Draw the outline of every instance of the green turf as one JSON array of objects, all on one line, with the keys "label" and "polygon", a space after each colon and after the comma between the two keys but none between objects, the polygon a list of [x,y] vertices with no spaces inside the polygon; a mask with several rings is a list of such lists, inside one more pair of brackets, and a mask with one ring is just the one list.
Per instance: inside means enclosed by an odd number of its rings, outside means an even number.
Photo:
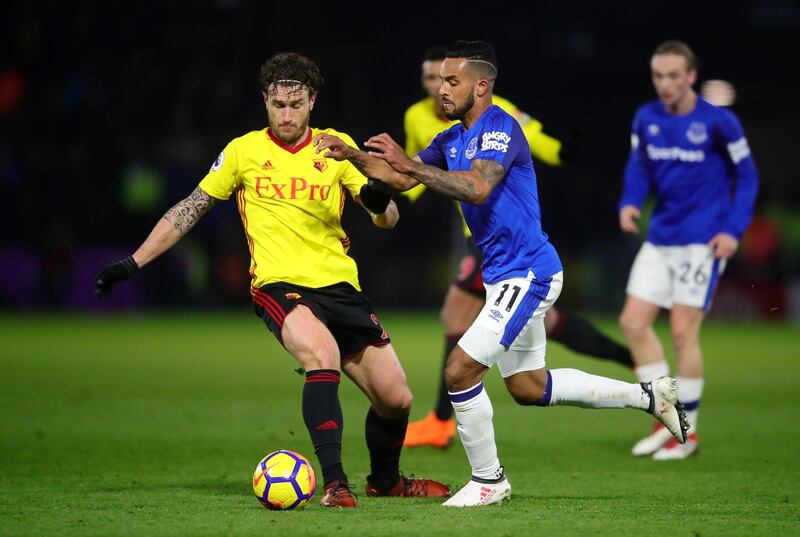
[{"label": "green turf", "polygon": [[[800,532],[800,466],[798,462],[799,330],[781,325],[709,323],[703,334],[707,366],[707,387],[701,415],[702,455],[693,459],[665,464],[631,457],[628,449],[650,426],[646,415],[636,411],[522,408],[514,405],[493,371],[486,382],[494,403],[498,449],[515,491],[510,503],[481,509],[446,510],[435,501],[361,498],[360,508],[351,511],[325,510],[314,503],[298,512],[269,512],[260,507],[251,492],[251,475],[256,463],[265,453],[283,448],[314,455],[300,413],[301,377],[292,370],[297,367],[253,316],[220,314],[196,316],[2,316],[0,320],[0,529],[2,535],[360,535],[643,535],[786,535]],[[422,417],[432,402],[442,343],[435,315],[383,314],[417,399],[411,417]],[[369,465],[362,432],[367,400],[347,381],[341,389],[345,416],[344,461],[352,481],[361,489]],[[445,452],[424,448],[405,452],[402,467],[406,472],[435,477],[457,487],[470,476],[460,443]],[[616,366],[577,357],[552,343],[548,357],[551,367],[571,366],[632,380],[632,374]]]}]

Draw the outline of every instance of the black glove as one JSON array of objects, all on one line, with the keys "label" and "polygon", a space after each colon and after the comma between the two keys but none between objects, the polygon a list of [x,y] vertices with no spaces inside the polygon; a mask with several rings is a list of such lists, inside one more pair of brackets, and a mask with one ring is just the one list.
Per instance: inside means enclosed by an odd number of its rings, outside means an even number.
[{"label": "black glove", "polygon": [[377,214],[381,214],[385,212],[387,207],[391,200],[393,190],[388,184],[378,179],[368,178],[368,183],[361,187],[360,194],[361,203],[372,212]]},{"label": "black glove", "polygon": [[139,268],[132,255],[122,260],[106,266],[98,274],[95,279],[95,292],[98,297],[104,298],[110,296],[113,284],[126,280],[138,272]]}]

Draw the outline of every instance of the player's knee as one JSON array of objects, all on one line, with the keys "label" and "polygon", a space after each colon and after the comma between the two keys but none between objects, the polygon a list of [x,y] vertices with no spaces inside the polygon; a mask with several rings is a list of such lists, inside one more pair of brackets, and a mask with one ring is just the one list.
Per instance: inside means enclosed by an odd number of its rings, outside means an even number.
[{"label": "player's knee", "polygon": [[539,404],[543,397],[546,385],[538,381],[538,379],[533,379],[529,382],[514,384],[508,386],[509,392],[516,403],[522,406],[531,406]]},{"label": "player's knee", "polygon": [[618,319],[619,325],[627,339],[637,339],[644,336],[648,328],[648,324],[639,317],[626,310],[623,310]]},{"label": "player's knee", "polygon": [[697,344],[696,338],[693,336],[693,332],[687,325],[679,324],[677,326],[673,325],[672,330],[672,340],[675,348],[678,352],[682,351],[688,347]]},{"label": "player's knee", "polygon": [[396,419],[409,414],[413,401],[413,397],[409,389],[406,387],[403,389],[398,389],[384,395],[379,402],[373,405],[380,416],[389,419]]},{"label": "player's knee", "polygon": [[450,391],[457,391],[461,390],[463,384],[466,379],[466,372],[462,366],[456,362],[449,361],[444,371],[444,379],[446,385]]}]

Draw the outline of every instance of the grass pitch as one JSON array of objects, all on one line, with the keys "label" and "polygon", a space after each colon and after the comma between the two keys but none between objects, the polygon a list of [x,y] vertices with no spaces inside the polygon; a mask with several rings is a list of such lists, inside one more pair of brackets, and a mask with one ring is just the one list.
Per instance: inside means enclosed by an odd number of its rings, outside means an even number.
[{"label": "grass pitch", "polygon": [[[630,447],[651,425],[646,415],[637,411],[521,408],[506,393],[495,370],[488,375],[487,388],[493,400],[499,454],[515,490],[511,502],[483,509],[447,510],[434,500],[374,499],[362,495],[358,510],[327,510],[317,505],[321,490],[307,508],[296,512],[269,512],[261,507],[251,493],[251,474],[260,457],[276,449],[293,449],[314,459],[300,411],[301,377],[293,370],[298,366],[253,315],[210,314],[88,317],[7,315],[0,318],[0,535],[312,535],[494,535],[787,535],[800,533],[800,483],[798,405],[800,332],[796,328],[770,324],[707,324],[703,336],[707,367],[706,390],[700,417],[701,454],[684,462],[658,462],[630,457]],[[432,404],[443,344],[435,314],[382,314],[416,396],[412,418],[422,417]],[[344,462],[352,483],[362,490],[369,463],[362,432],[367,400],[346,380],[341,391],[345,417]],[[404,472],[433,477],[458,488],[469,476],[469,467],[459,442],[446,451],[421,448],[403,453]],[[617,366],[575,356],[555,343],[547,349],[550,367],[575,367],[632,381],[632,373]],[[612,322],[603,327],[618,334]]]}]

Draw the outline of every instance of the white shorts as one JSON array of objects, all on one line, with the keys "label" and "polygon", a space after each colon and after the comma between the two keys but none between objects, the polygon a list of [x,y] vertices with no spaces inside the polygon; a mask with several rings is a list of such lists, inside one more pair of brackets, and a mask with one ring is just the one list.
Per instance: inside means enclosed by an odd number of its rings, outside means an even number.
[{"label": "white shorts", "polygon": [[707,312],[710,308],[717,284],[725,266],[725,260],[715,258],[713,250],[705,244],[693,244],[682,246],[657,246],[645,241],[636,257],[632,266],[627,287],[627,293],[659,306],[669,309],[675,304],[700,308]]},{"label": "white shorts", "polygon": [[486,303],[477,318],[460,340],[459,345],[469,356],[487,367],[497,364],[504,379],[518,372],[542,369],[545,365],[546,340],[544,322],[545,312],[553,305],[560,294],[563,283],[563,272],[558,273],[546,281],[535,280],[531,273],[528,278],[513,278],[493,284],[486,284]]}]

